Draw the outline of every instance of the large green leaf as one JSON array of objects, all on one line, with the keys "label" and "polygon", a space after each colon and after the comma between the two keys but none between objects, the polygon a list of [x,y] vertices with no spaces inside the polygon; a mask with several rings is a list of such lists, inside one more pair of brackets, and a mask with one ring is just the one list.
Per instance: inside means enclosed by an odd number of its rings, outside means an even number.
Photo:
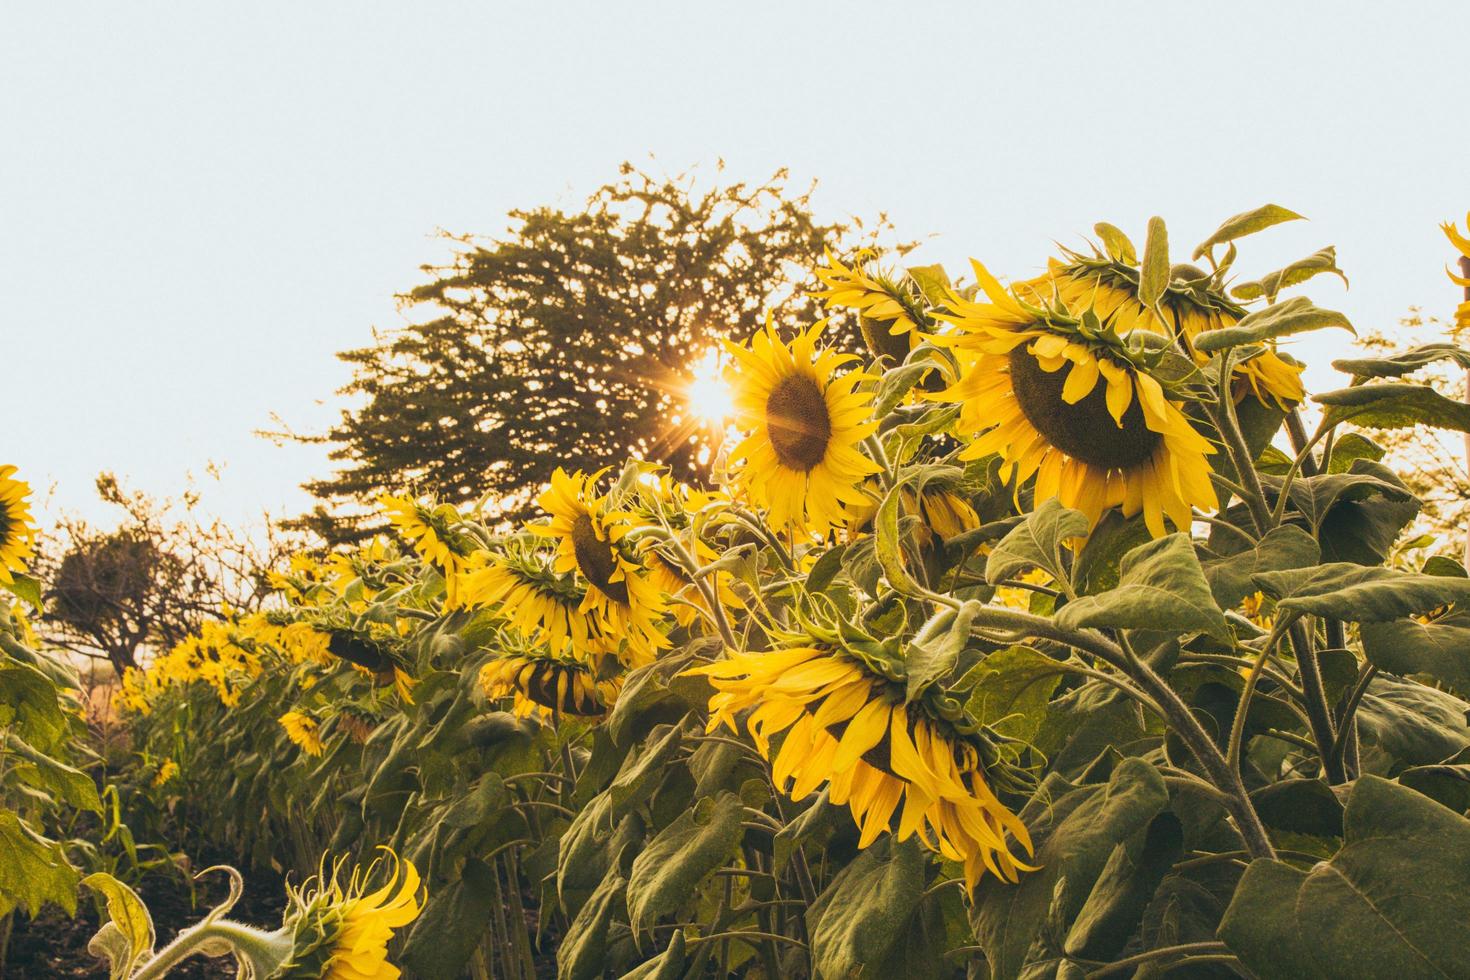
[{"label": "large green leaf", "polygon": [[1406,383],[1381,383],[1341,389],[1314,396],[1315,401],[1327,407],[1326,422],[1333,423],[1351,422],[1356,425],[1387,429],[1424,426],[1470,433],[1470,405],[1447,398],[1431,387]]},{"label": "large green leaf", "polygon": [[1199,259],[1215,245],[1231,242],[1283,222],[1302,219],[1301,215],[1275,204],[1269,204],[1230,217],[1194,250],[1192,258]]},{"label": "large green leaf", "polygon": [[[624,903],[627,881],[614,870],[600,883],[569,925],[556,953],[558,980],[588,980],[604,976],[609,925],[614,915]],[[454,974],[425,974],[435,976]]]},{"label": "large green leaf", "polygon": [[1264,980],[1322,977],[1337,980],[1377,980],[1384,977],[1470,977],[1470,945],[1463,943],[1463,927],[1470,914],[1470,821],[1409,788],[1369,775],[1354,783],[1345,807],[1343,848],[1307,873],[1261,858],[1244,875],[1219,933],[1248,967]]},{"label": "large green leaf", "polygon": [[1306,282],[1320,274],[1335,274],[1347,285],[1348,280],[1344,273],[1336,266],[1335,246],[1326,246],[1309,256],[1291,263],[1283,268],[1270,273],[1255,281],[1241,283],[1231,288],[1231,295],[1240,300],[1248,301],[1260,298],[1273,299],[1281,290]]},{"label": "large green leaf", "polygon": [[1229,641],[1230,635],[1223,614],[1216,604],[1189,537],[1181,532],[1152,541],[1128,553],[1122,560],[1118,587],[1105,593],[1081,597],[1063,607],[1056,616],[1057,623],[1067,629],[1094,627],[1202,632]]},{"label": "large green leaf", "polygon": [[1464,695],[1470,695],[1470,611],[1458,609],[1439,619],[1426,623],[1409,618],[1363,624],[1361,631],[1363,650],[1369,661],[1385,671],[1398,675],[1427,674]]},{"label": "large green leaf", "polygon": [[91,776],[34,748],[13,733],[4,738],[5,748],[25,763],[12,770],[20,773],[24,781],[34,787],[53,794],[70,806],[100,813],[102,808],[95,784]]},{"label": "large green leaf", "polygon": [[658,833],[633,861],[627,885],[627,899],[630,921],[635,932],[654,923],[660,916],[673,912],[687,902],[701,881],[728,860],[738,847],[742,834],[742,801],[738,795],[729,791],[701,800]]},{"label": "large green leaf", "polygon": [[1048,703],[1059,682],[1068,671],[1064,664],[1029,647],[1013,646],[992,653],[972,668],[961,682],[958,688],[968,690],[967,711],[982,724],[993,728],[1004,735],[1026,742],[1032,742],[1046,718]]},{"label": "large green leaf", "polygon": [[72,915],[76,909],[76,889],[79,878],[60,845],[40,835],[11,811],[0,808],[0,916],[6,915],[18,906],[34,917],[46,902],[55,902]]},{"label": "large green leaf", "polygon": [[1063,949],[1070,957],[1110,961],[1119,955],[1140,924],[1144,911],[1164,877],[1183,854],[1183,832],[1178,818],[1167,812],[1154,818],[1145,834],[1117,844],[1067,933]]},{"label": "large green leaf", "polygon": [[909,703],[919,700],[926,690],[950,674],[969,641],[972,624],[983,604],[975,600],[967,600],[958,610],[940,609],[908,645],[904,658],[906,677],[906,698]]},{"label": "large green leaf", "polygon": [[1470,580],[1362,566],[1357,564],[1337,562],[1310,568],[1258,573],[1251,580],[1262,590],[1278,599],[1277,609],[1362,623],[1381,622],[1431,610],[1445,604],[1470,601]]},{"label": "large green leaf", "polygon": [[1470,745],[1470,728],[1467,724],[1465,702],[1449,694],[1416,682],[1380,674],[1371,681],[1357,712],[1364,770],[1387,775],[1404,767],[1437,764],[1453,757]]},{"label": "large green leaf", "polygon": [[1116,765],[1107,784],[1076,786],[1052,775],[1020,814],[1038,847],[1035,859],[1029,862],[1040,867],[1013,885],[993,878],[984,878],[977,889],[971,917],[979,944],[985,948],[992,977],[1019,977],[1029,963],[1045,962],[1061,955],[1058,945],[1085,902],[1117,845],[1142,831],[1168,804],[1168,793],[1161,776],[1151,765],[1138,758],[1125,758]]},{"label": "large green leaf", "polygon": [[681,928],[674,931],[664,951],[625,974],[619,980],[679,980],[685,974],[686,950],[684,930]]},{"label": "large green leaf", "polygon": [[1433,343],[1414,347],[1386,357],[1333,360],[1332,366],[1339,371],[1367,378],[1400,377],[1445,359],[1451,361],[1460,369],[1470,369],[1470,352],[1453,343]]},{"label": "large green leaf", "polygon": [[1250,577],[1256,573],[1314,566],[1320,560],[1320,551],[1314,537],[1296,525],[1283,525],[1268,532],[1254,547],[1222,559],[1203,563],[1203,570],[1216,603],[1222,608],[1231,608],[1258,589]]},{"label": "large green leaf", "polygon": [[887,834],[840,871],[806,913],[815,977],[834,980],[866,976],[865,969],[887,959],[905,936],[909,924],[924,889],[926,860],[915,838],[900,844]]},{"label": "large green leaf", "polygon": [[609,819],[616,822],[650,795],[663,776],[668,762],[680,744],[682,730],[677,726],[667,726],[667,729],[655,728],[647,742],[638,752],[627,757],[621,770],[607,790],[611,805]]},{"label": "large green leaf", "polygon": [[1016,573],[1032,567],[1041,568],[1057,581],[1068,581],[1068,574],[1063,555],[1067,542],[1081,540],[1087,536],[1089,524],[1085,514],[1066,508],[1053,498],[1043,502],[994,546],[987,559],[985,574],[987,582],[993,584],[1013,577]]},{"label": "large green leaf", "polygon": [[107,917],[99,932],[89,944],[89,951],[100,951],[109,961],[111,978],[126,978],[131,976],[136,967],[152,957],[155,940],[155,929],[149,910],[132,888],[105,872],[97,872],[82,878],[81,883],[101,895],[105,902]]},{"label": "large green leaf", "polygon": [[68,731],[67,715],[62,710],[54,682],[36,667],[16,661],[0,663],[0,728],[10,728],[31,744],[49,752],[63,743]]},{"label": "large green leaf", "polygon": [[430,889],[429,895],[404,947],[403,963],[414,976],[457,976],[461,974],[482,938],[497,900],[496,871],[478,858],[469,858],[455,878]]},{"label": "large green leaf", "polygon": [[1273,339],[1328,327],[1338,327],[1354,332],[1351,324],[1343,313],[1317,307],[1304,297],[1294,297],[1279,303],[1253,312],[1233,326],[1204,331],[1193,341],[1197,350],[1208,353],[1248,344],[1260,344]]},{"label": "large green leaf", "polygon": [[1163,220],[1156,215],[1149,219],[1140,271],[1138,298],[1146,306],[1154,306],[1162,297],[1169,284],[1170,270],[1167,229]]}]

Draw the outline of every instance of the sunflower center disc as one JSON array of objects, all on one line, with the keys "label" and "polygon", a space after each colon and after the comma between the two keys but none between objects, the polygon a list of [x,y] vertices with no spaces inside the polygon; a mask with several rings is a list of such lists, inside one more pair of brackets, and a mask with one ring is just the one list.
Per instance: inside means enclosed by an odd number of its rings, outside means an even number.
[{"label": "sunflower center disc", "polygon": [[814,381],[804,376],[792,375],[781,380],[770,392],[766,405],[766,420],[771,443],[780,462],[788,468],[808,472],[823,460],[832,432],[831,419],[823,392]]},{"label": "sunflower center disc", "polygon": [[579,569],[592,585],[605,595],[617,602],[626,605],[629,599],[626,583],[622,581],[611,581],[617,567],[610,543],[599,539],[594,528],[590,515],[583,513],[576,518],[571,528],[571,538]]},{"label": "sunflower center disc", "polygon": [[1071,406],[1062,400],[1062,392],[1067,374],[1076,366],[1053,372],[1043,370],[1034,355],[1022,344],[1011,351],[1009,360],[1012,388],[1025,417],[1052,445],[1082,462],[1104,469],[1126,469],[1137,465],[1151,457],[1162,439],[1161,435],[1147,428],[1141,406],[1135,394],[1123,415],[1121,428],[1114,420],[1106,405],[1107,382],[1101,378],[1089,394]]}]

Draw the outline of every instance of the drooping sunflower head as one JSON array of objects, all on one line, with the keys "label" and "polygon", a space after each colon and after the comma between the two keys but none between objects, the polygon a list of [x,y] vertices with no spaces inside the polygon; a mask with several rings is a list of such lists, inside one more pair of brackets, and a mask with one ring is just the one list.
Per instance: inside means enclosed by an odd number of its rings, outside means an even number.
[{"label": "drooping sunflower head", "polygon": [[557,573],[543,551],[511,545],[503,552],[478,554],[461,581],[462,600],[468,607],[495,609],[526,642],[546,644],[553,652],[587,660],[616,649],[616,640],[605,632],[602,620],[585,603],[587,587],[578,583],[572,575]]},{"label": "drooping sunflower head", "polygon": [[[1447,269],[1450,280],[1470,291],[1470,239],[1460,233],[1453,222],[1444,222],[1440,227],[1461,256],[1459,263],[1461,271],[1458,275],[1452,270]],[[1452,333],[1458,339],[1470,330],[1470,294],[1466,299],[1457,306]],[[1466,213],[1467,230],[1470,230],[1470,213]]]},{"label": "drooping sunflower head", "polygon": [[585,476],[579,471],[570,475],[559,467],[553,474],[549,488],[537,501],[550,520],[527,527],[533,533],[556,541],[555,572],[574,573],[587,585],[581,609],[596,614],[606,634],[627,639],[625,655],[630,662],[638,663],[650,661],[657,650],[669,644],[658,625],[667,608],[658,588],[650,579],[632,544],[623,541],[633,527],[626,514],[611,510],[605,497],[595,494],[596,483],[604,471]]},{"label": "drooping sunflower head", "polygon": [[479,682],[487,698],[493,700],[513,695],[515,713],[522,717],[535,713],[570,715],[584,717],[602,717],[612,707],[621,688],[621,678],[608,670],[609,665],[554,656],[538,650],[527,650],[514,655],[497,658],[480,669]]},{"label": "drooping sunflower head", "polygon": [[[1247,311],[1229,299],[1218,279],[1191,265],[1175,265],[1157,310],[1140,299],[1140,271],[1136,258],[1123,259],[1099,253],[1086,254],[1063,249],[1063,259],[1050,259],[1045,275],[1016,285],[1016,291],[1026,301],[1042,306],[1058,304],[1075,315],[1090,308],[1103,324],[1122,337],[1139,330],[1179,339],[1191,351],[1193,341],[1202,332],[1234,325]],[[1237,401],[1249,391],[1259,400],[1287,408],[1306,397],[1301,379],[1302,366],[1281,356],[1269,346],[1254,357],[1235,365],[1234,391]]]},{"label": "drooping sunflower head", "polygon": [[828,309],[845,308],[857,312],[861,332],[870,351],[877,357],[886,357],[896,364],[902,364],[910,351],[924,339],[922,332],[931,324],[921,294],[908,280],[876,268],[876,254],[870,249],[861,250],[849,265],[844,265],[829,249],[825,251],[826,267],[819,266],[813,271],[826,288],[811,295],[823,301]]},{"label": "drooping sunflower head", "polygon": [[291,937],[292,951],[272,977],[282,980],[397,980],[401,971],[387,960],[387,945],[396,931],[413,921],[422,911],[425,895],[414,863],[384,848],[392,867],[384,886],[370,893],[366,891],[368,882],[378,875],[385,862],[378,858],[366,870],[356,869],[345,886],[340,880],[344,859],[335,862],[330,872],[325,868],[298,888],[288,887],[288,901],[282,932]]},{"label": "drooping sunflower head", "polygon": [[444,579],[446,591],[446,603],[451,609],[459,606],[458,585],[459,577],[477,548],[476,541],[460,528],[463,519],[452,505],[426,506],[411,498],[383,494],[378,501],[388,512],[390,520],[424,561],[434,567]]},{"label": "drooping sunflower head", "polygon": [[320,723],[308,713],[292,709],[280,716],[278,720],[289,740],[310,756],[317,757],[323,754],[325,746],[320,734]]},{"label": "drooping sunflower head", "polygon": [[903,841],[916,835],[926,847],[964,866],[967,885],[972,888],[986,872],[1014,882],[1022,870],[1033,870],[1012,854],[1014,843],[1031,852],[1026,826],[996,797],[996,785],[1019,789],[1025,781],[1001,759],[988,733],[964,723],[957,705],[936,709],[933,698],[906,702],[904,677],[891,663],[858,654],[844,644],[813,638],[801,645],[754,653],[729,652],[725,659],[687,671],[707,677],[716,692],[710,699],[709,731],[723,725],[738,733],[743,725],[761,754],[771,761],[774,782],[794,799],[802,799],[826,783],[832,803],[849,807],[860,830],[859,847],[867,847],[886,831]]},{"label": "drooping sunflower head", "polygon": [[13,573],[24,572],[27,562],[34,554],[34,544],[38,532],[33,523],[28,500],[31,490],[27,483],[13,478],[18,468],[12,465],[0,465],[0,584],[14,585]]},{"label": "drooping sunflower head", "polygon": [[1017,489],[1033,476],[1036,501],[1054,497],[1096,521],[1108,508],[1120,507],[1126,517],[1141,512],[1152,535],[1166,534],[1165,517],[1184,530],[1192,524],[1192,505],[1208,510],[1216,504],[1207,456],[1216,450],[1192,425],[1178,404],[1167,397],[1161,384],[1132,360],[1125,348],[1094,332],[1090,335],[1052,311],[1019,303],[977,262],[973,265],[989,302],[975,303],[956,297],[941,316],[954,322],[958,331],[951,343],[967,356],[960,381],[936,398],[961,404],[958,432],[976,437],[960,456],[966,460],[997,454],[1003,459],[1002,478],[1015,478]]},{"label": "drooping sunflower head", "polygon": [[822,535],[846,522],[845,507],[863,501],[861,483],[879,469],[858,447],[877,427],[871,417],[872,393],[856,387],[870,376],[854,370],[839,376],[838,369],[853,357],[816,345],[826,321],[797,337],[789,346],[781,341],[769,317],[765,329],[754,336],[749,347],[726,343],[733,357],[729,378],[734,394],[737,426],[750,434],[735,447],[730,458],[739,465],[735,478],[740,488],[757,506],[767,509],[773,526]]}]

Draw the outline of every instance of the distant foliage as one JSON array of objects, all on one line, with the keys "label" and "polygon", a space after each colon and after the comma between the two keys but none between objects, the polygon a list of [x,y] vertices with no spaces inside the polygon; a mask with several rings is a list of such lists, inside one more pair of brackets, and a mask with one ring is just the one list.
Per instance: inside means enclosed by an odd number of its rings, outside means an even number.
[{"label": "distant foliage", "polygon": [[[406,487],[460,504],[487,494],[511,514],[524,513],[529,493],[563,463],[595,469],[633,456],[667,463],[678,477],[703,482],[710,472],[707,439],[680,400],[693,362],[722,339],[747,335],[768,308],[782,326],[811,322],[817,304],[803,289],[807,269],[849,232],[845,226],[817,223],[810,210],[809,191],[793,191],[783,170],[764,183],[701,186],[688,176],[654,177],[625,164],[619,179],[593,193],[584,211],[570,213],[551,207],[512,211],[513,228],[502,238],[456,237],[457,254],[449,266],[424,268],[430,279],[399,298],[415,318],[429,309],[430,317],[382,335],[375,345],[341,354],[356,372],[345,393],[363,401],[324,436],[344,469],[307,487],[326,501],[365,500]],[[342,530],[326,506],[304,524],[333,537]]]}]

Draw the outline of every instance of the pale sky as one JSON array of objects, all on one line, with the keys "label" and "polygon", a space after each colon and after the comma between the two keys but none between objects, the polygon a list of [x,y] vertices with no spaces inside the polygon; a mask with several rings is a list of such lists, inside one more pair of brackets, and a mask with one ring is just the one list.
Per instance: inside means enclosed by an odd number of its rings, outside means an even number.
[{"label": "pale sky", "polygon": [[[229,520],[302,512],[310,502],[297,484],[329,471],[323,448],[275,446],[252,435],[275,412],[300,431],[321,431],[335,415],[348,369],[332,356],[400,323],[391,297],[421,280],[418,265],[444,257],[434,229],[501,233],[508,209],[552,203],[574,209],[627,158],[673,171],[727,161],[726,177],[757,179],[788,165],[797,181],[821,180],[814,204],[823,219],[888,212],[903,237],[936,236],[916,259],[960,266],[969,254],[1013,278],[1040,270],[1053,240],[1074,244],[1100,219],[1118,224],[1139,240],[1150,213],[1167,218],[1177,259],[1229,214],[1274,201],[1312,218],[1243,242],[1242,272],[1258,274],[1335,243],[1352,290],[1323,279],[1310,295],[1366,328],[1392,325],[1412,304],[1448,316],[1458,295],[1441,270],[1452,255],[1436,224],[1470,210],[1470,81],[1465,74],[1470,5],[1462,3],[761,3],[250,3],[6,4],[0,17],[0,463],[16,463],[46,506],[99,514],[91,479],[105,468],[152,494],[172,495],[212,460],[225,468],[206,503]],[[1346,349],[1346,334],[1297,343],[1317,390],[1338,384],[1325,363]]]}]

